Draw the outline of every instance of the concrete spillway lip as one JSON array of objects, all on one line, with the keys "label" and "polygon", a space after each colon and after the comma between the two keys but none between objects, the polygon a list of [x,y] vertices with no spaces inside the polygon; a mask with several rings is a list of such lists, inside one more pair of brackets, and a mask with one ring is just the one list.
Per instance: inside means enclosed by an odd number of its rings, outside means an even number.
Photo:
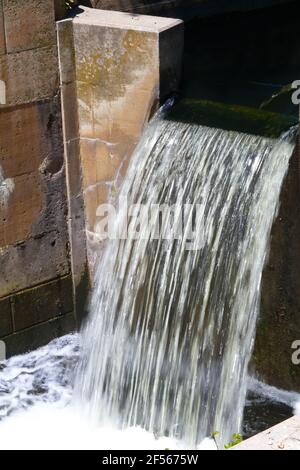
[{"label": "concrete spillway lip", "polygon": [[281,423],[276,425],[269,429],[233,447],[232,450],[300,450],[300,416],[295,416]]},{"label": "concrete spillway lip", "polygon": [[86,7],[80,7],[83,13],[76,15],[73,21],[77,24],[84,24],[130,30],[158,33],[160,33],[173,27],[182,24],[184,21],[176,19],[144,15],[135,14],[113,11],[93,9]]}]

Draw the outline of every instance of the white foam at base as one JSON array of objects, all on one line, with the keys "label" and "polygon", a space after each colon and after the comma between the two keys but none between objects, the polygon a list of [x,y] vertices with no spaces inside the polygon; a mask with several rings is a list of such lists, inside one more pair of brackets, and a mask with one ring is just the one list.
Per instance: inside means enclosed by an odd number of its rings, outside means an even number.
[{"label": "white foam at base", "polygon": [[300,415],[300,394],[296,392],[280,389],[273,386],[268,385],[260,381],[253,377],[249,377],[248,382],[248,390],[253,392],[262,397],[265,397],[274,402],[282,403],[287,405],[291,407],[295,415]]},{"label": "white foam at base", "polygon": [[[143,450],[186,449],[183,443],[166,437],[156,439],[154,435],[138,427],[124,430],[117,430],[109,425],[98,427],[93,427],[74,406],[70,406],[63,408],[52,404],[38,404],[28,410],[16,413],[0,423],[0,450],[108,450]],[[199,449],[217,449],[212,439],[206,439],[200,444]]]},{"label": "white foam at base", "polygon": [[[115,450],[180,449],[188,448],[182,442],[165,437],[156,439],[154,435],[139,427],[131,428],[124,430],[116,429],[109,423],[96,426],[82,414],[79,406],[72,404],[73,384],[74,373],[80,352],[80,335],[74,334],[55,339],[45,346],[26,354],[13,357],[6,361],[0,363],[0,450],[82,450]],[[210,439],[206,439],[200,444],[199,449],[216,449],[214,441]]]}]

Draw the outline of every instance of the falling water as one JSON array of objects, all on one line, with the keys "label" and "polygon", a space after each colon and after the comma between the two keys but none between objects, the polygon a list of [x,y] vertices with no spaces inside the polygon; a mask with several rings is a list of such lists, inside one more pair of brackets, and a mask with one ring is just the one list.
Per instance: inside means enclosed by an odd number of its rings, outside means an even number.
[{"label": "falling water", "polygon": [[[160,115],[148,127],[134,155],[119,195],[121,201],[115,227],[124,227],[126,215],[123,205],[126,199],[129,204],[163,205],[185,207],[187,223],[181,237],[163,236],[158,240],[152,239],[147,224],[140,224],[138,230],[129,219],[128,232],[140,232],[133,238],[109,240],[98,264],[90,316],[83,335],[83,356],[77,379],[76,391],[90,416],[99,421],[112,420],[120,427],[139,425],[157,435],[171,435],[193,445],[213,432],[220,431],[222,442],[228,442],[232,434],[240,430],[247,385],[247,367],[251,355],[259,306],[262,271],[267,254],[272,223],[278,208],[280,191],[293,148],[288,142],[164,120]],[[174,229],[180,225],[183,214],[175,211],[171,218]]]}]

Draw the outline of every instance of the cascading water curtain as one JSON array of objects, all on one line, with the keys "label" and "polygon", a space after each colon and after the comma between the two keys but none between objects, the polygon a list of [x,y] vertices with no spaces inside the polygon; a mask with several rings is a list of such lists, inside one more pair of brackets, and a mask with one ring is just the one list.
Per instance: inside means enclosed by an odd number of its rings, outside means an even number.
[{"label": "cascading water curtain", "polygon": [[[278,208],[280,191],[294,145],[287,142],[164,120],[160,115],[149,125],[133,157],[119,196],[118,211],[114,221],[113,234],[122,234],[106,241],[106,247],[98,265],[89,319],[83,333],[83,355],[77,378],[76,393],[90,416],[99,421],[111,420],[121,427],[139,425],[159,435],[171,435],[194,447],[204,437],[218,431],[223,443],[229,442],[232,434],[240,430],[246,392],[247,368],[251,355],[260,300],[261,277],[268,250],[271,227]],[[128,208],[141,211],[142,206],[144,213],[138,224],[135,217],[128,217]],[[160,229],[153,237],[153,219]],[[156,219],[148,215],[154,211],[158,215]]]}]

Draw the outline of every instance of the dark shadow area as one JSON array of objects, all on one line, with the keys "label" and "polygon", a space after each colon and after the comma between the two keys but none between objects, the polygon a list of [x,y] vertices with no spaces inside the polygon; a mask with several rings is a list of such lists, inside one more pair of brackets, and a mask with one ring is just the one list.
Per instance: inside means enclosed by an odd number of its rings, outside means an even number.
[{"label": "dark shadow area", "polygon": [[285,403],[279,402],[252,392],[248,392],[246,403],[244,410],[243,429],[242,433],[244,440],[266,430],[275,425],[292,417],[293,415],[293,411],[292,407]]},{"label": "dark shadow area", "polygon": [[298,121],[298,107],[292,101],[292,94],[295,90],[290,85],[296,80],[300,80],[300,42],[299,38],[300,12],[300,2],[292,1],[286,4],[245,12],[233,12],[211,17],[197,17],[186,23],[183,83],[181,93],[182,102],[174,112],[177,119],[212,126],[275,137]]}]

